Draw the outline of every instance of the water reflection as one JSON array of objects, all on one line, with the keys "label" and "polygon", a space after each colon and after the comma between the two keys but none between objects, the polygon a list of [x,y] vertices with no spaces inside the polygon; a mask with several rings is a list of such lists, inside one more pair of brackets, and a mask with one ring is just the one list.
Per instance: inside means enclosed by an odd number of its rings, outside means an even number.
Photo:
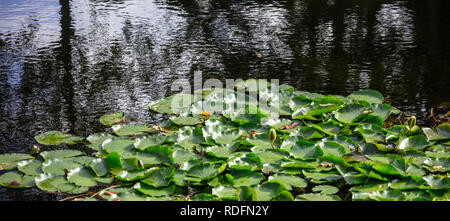
[{"label": "water reflection", "polygon": [[[161,116],[148,115],[147,102],[170,94],[170,84],[176,77],[191,79],[195,70],[202,70],[205,78],[278,78],[281,82],[293,85],[298,89],[322,93],[346,95],[359,88],[372,88],[380,91],[389,98],[394,106],[423,118],[431,107],[448,109],[450,74],[449,17],[444,14],[450,8],[447,1],[401,1],[315,0],[256,1],[135,0],[116,1],[82,0],[38,1],[26,0],[1,0],[0,8],[0,152],[27,152],[34,142],[33,136],[44,131],[56,129],[85,136],[106,129],[96,120],[104,113],[123,111],[134,116],[140,121],[153,122]],[[21,196],[1,189],[0,199],[26,199],[34,190]]]}]

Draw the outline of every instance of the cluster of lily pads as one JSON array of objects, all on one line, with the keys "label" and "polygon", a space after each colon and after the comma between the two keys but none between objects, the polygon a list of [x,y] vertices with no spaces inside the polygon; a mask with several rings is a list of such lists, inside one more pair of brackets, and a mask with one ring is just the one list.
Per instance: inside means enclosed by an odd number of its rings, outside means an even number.
[{"label": "cluster of lily pads", "polygon": [[[42,145],[84,145],[93,150],[91,155],[74,148],[40,152],[35,146],[30,154],[14,153],[0,155],[0,170],[8,170],[0,176],[0,185],[10,188],[29,188],[35,186],[43,191],[73,194],[80,194],[96,189],[97,193],[77,198],[87,200],[215,200],[240,201],[297,200],[401,200],[450,200],[450,125],[445,123],[435,128],[419,128],[413,116],[403,124],[392,125],[392,121],[400,111],[386,103],[379,92],[372,90],[359,90],[347,96],[327,95],[294,90],[292,86],[267,84],[270,90],[256,87],[257,96],[267,101],[267,105],[257,106],[250,105],[255,98],[240,91],[259,85],[259,80],[246,80],[235,85],[237,90],[223,89],[202,89],[190,94],[181,93],[150,102],[149,107],[152,112],[171,116],[160,125],[148,125],[129,122],[122,112],[103,115],[99,121],[110,128],[108,132],[92,134],[86,138],[65,134],[59,131],[50,131],[36,136],[35,140]],[[110,187],[99,191],[99,182]],[[245,111],[235,111],[241,103]]]}]

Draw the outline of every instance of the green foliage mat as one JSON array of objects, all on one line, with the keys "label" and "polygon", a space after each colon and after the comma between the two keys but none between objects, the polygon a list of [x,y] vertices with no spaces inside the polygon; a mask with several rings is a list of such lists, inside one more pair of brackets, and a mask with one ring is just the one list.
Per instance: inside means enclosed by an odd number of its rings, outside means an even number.
[{"label": "green foliage mat", "polygon": [[[414,116],[404,125],[393,125],[393,120],[400,111],[386,103],[379,92],[372,90],[359,90],[347,96],[325,95],[294,90],[291,86],[281,85],[277,94],[263,89],[257,91],[259,96],[267,99],[268,105],[252,107],[244,102],[253,100],[247,95],[226,89],[196,91],[194,95],[182,94],[150,102],[150,111],[173,115],[160,125],[128,124],[122,113],[106,114],[99,119],[101,123],[112,128],[112,133],[97,133],[84,138],[63,133],[59,131],[51,131],[35,136],[36,141],[43,145],[85,145],[95,152],[89,155],[79,150],[67,149],[37,153],[35,148],[31,154],[11,153],[0,155],[0,185],[9,188],[29,188],[36,187],[46,192],[60,192],[70,194],[78,194],[95,191],[99,192],[74,198],[81,200],[143,201],[148,200],[222,200],[226,201],[247,200],[259,201],[274,200],[313,200],[317,201],[364,200],[400,201],[431,200],[450,200],[450,124],[442,124],[435,128],[421,128],[416,125]],[[248,80],[236,86],[241,89],[253,85],[255,81]],[[232,108],[243,104],[243,111],[239,112]],[[110,187],[100,191],[99,184]],[[282,114],[278,116],[271,115],[274,111]],[[177,98],[188,99],[186,103]],[[276,86],[268,84],[272,90]]]}]

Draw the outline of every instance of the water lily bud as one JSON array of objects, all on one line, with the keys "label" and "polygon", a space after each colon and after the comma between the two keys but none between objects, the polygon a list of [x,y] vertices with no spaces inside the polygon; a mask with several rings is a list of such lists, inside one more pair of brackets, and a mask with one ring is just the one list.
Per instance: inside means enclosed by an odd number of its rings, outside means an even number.
[{"label": "water lily bud", "polygon": [[276,131],[276,130],[272,128],[272,129],[269,130],[269,133],[268,138],[271,144],[273,149],[275,149],[274,145],[273,144],[276,139],[277,136]]},{"label": "water lily bud", "polygon": [[415,116],[411,116],[409,120],[407,122],[408,126],[410,130],[415,126],[416,126],[416,118]]},{"label": "water lily bud", "polygon": [[38,146],[34,145],[33,144],[32,150],[31,148],[30,155],[38,154],[37,153],[41,150],[40,149]]},{"label": "water lily bud", "polygon": [[409,135],[411,136],[414,135],[418,135],[420,131],[420,127],[416,125],[414,126],[410,129]]}]

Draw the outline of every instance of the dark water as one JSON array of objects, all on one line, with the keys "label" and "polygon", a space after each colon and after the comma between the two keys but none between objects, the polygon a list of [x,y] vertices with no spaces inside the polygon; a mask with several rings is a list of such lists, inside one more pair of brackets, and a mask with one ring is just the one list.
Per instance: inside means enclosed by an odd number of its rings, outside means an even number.
[{"label": "dark water", "polygon": [[[150,115],[146,106],[148,102],[171,93],[170,84],[179,77],[192,80],[194,71],[201,70],[205,79],[214,77],[220,79],[276,78],[299,89],[319,93],[347,95],[356,89],[367,88],[379,90],[399,109],[424,119],[431,108],[447,111],[450,100],[450,2],[444,0],[422,1],[406,1],[308,0],[302,1],[178,0],[0,0],[0,152],[28,152],[34,143],[33,137],[39,133],[54,129],[83,136],[106,129],[96,120],[103,114],[118,111],[132,115],[142,122],[152,122],[157,118]],[[30,200],[55,199],[31,190],[20,192],[0,188],[0,200]]]}]

